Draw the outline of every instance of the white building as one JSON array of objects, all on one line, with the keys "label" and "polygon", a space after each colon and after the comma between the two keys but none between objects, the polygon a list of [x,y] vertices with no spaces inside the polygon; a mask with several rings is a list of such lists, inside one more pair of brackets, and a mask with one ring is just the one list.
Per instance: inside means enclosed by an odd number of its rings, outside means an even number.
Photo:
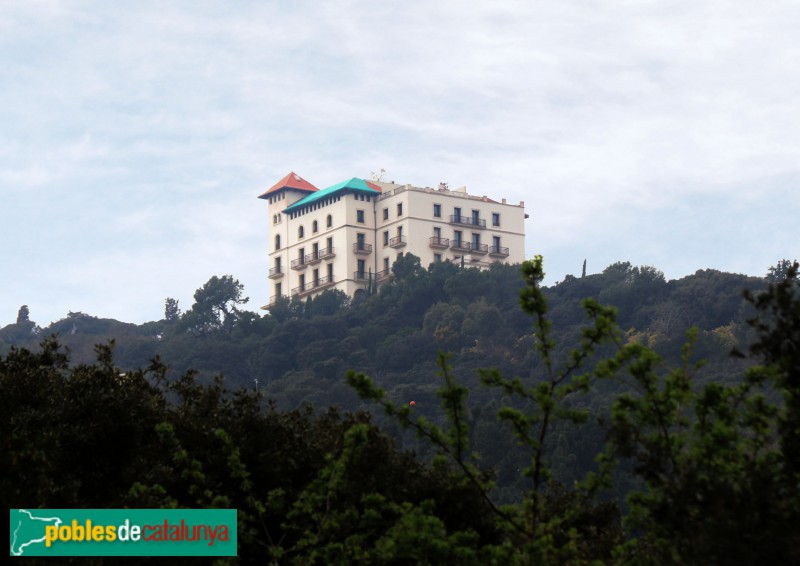
[{"label": "white building", "polygon": [[492,262],[521,263],[524,259],[525,212],[523,201],[516,205],[467,194],[466,188],[450,190],[442,183],[437,190],[354,178],[320,190],[294,173],[290,173],[258,198],[268,200],[270,221],[269,273],[272,289],[269,305],[280,297],[313,296],[327,289],[340,289],[351,296],[373,282],[380,284],[390,279],[393,262],[405,253],[411,253],[419,257],[423,266],[440,261],[451,261],[467,267],[488,267]]}]

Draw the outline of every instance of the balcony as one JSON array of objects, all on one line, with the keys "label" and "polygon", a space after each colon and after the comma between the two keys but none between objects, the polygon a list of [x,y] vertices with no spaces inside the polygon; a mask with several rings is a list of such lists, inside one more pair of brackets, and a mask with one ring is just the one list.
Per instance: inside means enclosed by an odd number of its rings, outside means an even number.
[{"label": "balcony", "polygon": [[331,277],[325,276],[308,282],[291,290],[291,294],[294,295],[301,296],[307,293],[330,286],[334,283]]},{"label": "balcony", "polygon": [[403,247],[407,244],[406,240],[404,236],[400,235],[390,239],[389,242],[389,246],[393,248],[398,248]]},{"label": "balcony", "polygon": [[332,246],[327,248],[323,248],[319,250],[318,255],[320,259],[326,259],[335,257],[335,250]]},{"label": "balcony", "polygon": [[313,289],[319,289],[324,288],[330,286],[334,284],[332,277],[328,276],[324,276],[317,279],[317,280],[312,282],[313,286]]},{"label": "balcony", "polygon": [[429,247],[433,248],[447,249],[450,245],[450,240],[447,238],[443,238],[434,236],[429,239]]},{"label": "balcony", "polygon": [[282,266],[276,266],[274,267],[269,269],[269,276],[268,274],[269,279],[278,279],[282,277],[283,277],[284,273],[283,274]]},{"label": "balcony", "polygon": [[450,224],[464,225],[479,228],[486,228],[486,220],[475,217],[472,217],[460,215],[450,215]]},{"label": "balcony", "polygon": [[319,263],[321,260],[321,258],[319,254],[319,251],[315,252],[310,253],[312,254],[307,254],[304,259],[305,259],[305,263],[311,265]]},{"label": "balcony", "polygon": [[496,257],[509,257],[509,247],[491,246],[489,249],[489,255]]},{"label": "balcony", "polygon": [[378,282],[382,282],[387,280],[394,276],[390,268],[386,270],[380,271],[375,274],[375,281]]},{"label": "balcony", "polygon": [[274,295],[269,298],[269,303],[268,303],[270,306],[275,304],[281,297],[283,295]]},{"label": "balcony", "polygon": [[370,255],[372,252],[372,246],[373,245],[361,242],[357,242],[353,244],[353,252],[358,255]]},{"label": "balcony", "polygon": [[300,257],[291,261],[291,269],[296,270],[301,270],[306,269],[307,265],[305,261],[305,257]]},{"label": "balcony", "polygon": [[471,243],[471,253],[479,254],[483,255],[488,253],[488,244]]},{"label": "balcony", "polygon": [[455,240],[451,242],[450,249],[457,251],[462,251],[467,252],[471,250],[471,243],[467,241]]},{"label": "balcony", "polygon": [[365,271],[356,271],[353,275],[353,279],[358,282],[364,282],[368,281],[369,276],[373,275],[372,274]]}]

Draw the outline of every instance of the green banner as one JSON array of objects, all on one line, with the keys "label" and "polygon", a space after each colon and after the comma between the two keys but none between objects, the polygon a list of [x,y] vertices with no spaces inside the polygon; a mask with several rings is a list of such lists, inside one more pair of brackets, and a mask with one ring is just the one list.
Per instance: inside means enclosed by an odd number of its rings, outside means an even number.
[{"label": "green banner", "polygon": [[10,509],[10,556],[237,556],[237,509]]}]

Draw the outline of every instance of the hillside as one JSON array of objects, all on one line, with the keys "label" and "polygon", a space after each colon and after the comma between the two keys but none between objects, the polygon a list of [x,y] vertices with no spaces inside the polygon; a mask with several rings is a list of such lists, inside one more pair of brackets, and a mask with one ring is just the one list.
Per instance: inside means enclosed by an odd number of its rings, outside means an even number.
[{"label": "hillside", "polygon": [[[114,340],[114,360],[123,368],[144,368],[158,355],[173,380],[190,369],[198,372],[201,382],[209,383],[215,375],[223,375],[228,389],[254,388],[284,411],[307,405],[321,408],[335,405],[344,411],[368,408],[342,380],[347,369],[368,373],[397,402],[415,401],[418,412],[440,423],[436,390],[440,386],[436,364],[437,351],[449,352],[455,375],[472,391],[468,400],[476,426],[476,442],[488,464],[499,473],[498,498],[513,498],[518,492],[520,457],[509,446],[494,442],[499,426],[492,411],[502,400],[497,393],[479,386],[478,368],[493,368],[505,375],[537,378],[542,369],[531,318],[519,310],[519,291],[523,283],[518,266],[496,265],[491,270],[461,269],[451,264],[435,264],[425,270],[412,255],[395,264],[393,281],[355,303],[339,292],[325,293],[312,301],[285,301],[263,316],[243,309],[244,291],[232,277],[214,278],[197,291],[193,307],[182,314],[168,299],[167,319],[138,326],[76,313],[32,335],[33,323],[6,326],[0,333],[6,351],[12,344],[35,349],[42,335],[58,334],[60,343],[70,350],[72,363],[92,363],[96,344]],[[678,363],[689,326],[698,327],[693,356],[705,361],[697,376],[698,382],[722,381],[741,374],[744,362],[729,356],[732,347],[748,343],[747,311],[741,291],[764,289],[765,279],[707,270],[670,282],[656,268],[617,262],[598,274],[570,278],[543,290],[549,304],[557,357],[562,358],[580,341],[580,328],[587,320],[580,301],[588,297],[618,309],[618,321],[628,341],[639,341],[660,353],[669,365]],[[565,481],[592,465],[579,454],[593,454],[583,444],[597,440],[586,434],[576,437],[565,431],[559,470]],[[401,445],[426,455],[427,448],[377,414],[377,423],[391,430]],[[616,389],[592,397],[588,402],[598,414],[608,409]]]},{"label": "hillside", "polygon": [[[519,276],[505,267],[486,272],[420,268],[412,259],[397,265],[393,284],[353,305],[335,293],[308,303],[285,303],[263,318],[239,309],[246,301],[233,277],[215,278],[199,290],[191,311],[140,328],[73,313],[66,338],[78,345],[82,326],[96,338],[119,324],[118,350],[155,343],[187,356],[259,372],[248,364],[269,352],[288,367],[265,386],[224,389],[224,377],[175,372],[156,359],[140,371],[117,365],[110,345],[95,346],[95,363],[75,363],[52,338],[31,352],[15,347],[0,359],[0,399],[3,411],[2,450],[11,466],[0,485],[0,495],[12,508],[20,506],[226,506],[240,509],[240,554],[248,564],[268,557],[304,563],[351,561],[377,563],[418,562],[659,563],[786,563],[796,561],[797,474],[800,464],[798,369],[800,310],[796,283],[789,280],[767,286],[764,280],[708,271],[667,283],[656,269],[618,263],[599,273],[543,289],[541,263],[525,262],[521,315],[499,291]],[[312,404],[384,409],[376,414],[312,410]],[[697,322],[689,348],[678,323],[685,317]],[[754,285],[744,301],[725,292],[741,282]],[[11,329],[28,341],[36,325],[23,319]],[[204,300],[222,288],[230,290],[225,304]],[[616,303],[611,309],[590,298],[577,310],[581,293]],[[438,349],[450,349],[450,356],[423,358]],[[358,371],[338,372],[344,366],[363,367],[372,378]],[[729,357],[733,345],[750,356]]]},{"label": "hillside", "polygon": [[[519,311],[517,295],[522,284],[518,266],[495,265],[491,270],[460,269],[450,264],[436,264],[424,270],[411,255],[394,266],[395,278],[373,295],[355,303],[339,293],[326,293],[312,301],[283,302],[263,316],[235,304],[235,289],[223,289],[222,305],[229,303],[230,313],[213,312],[197,314],[197,303],[185,313],[174,312],[171,319],[136,325],[74,313],[40,330],[32,321],[0,328],[0,354],[12,345],[34,348],[42,337],[57,334],[62,343],[70,348],[74,363],[92,362],[95,343],[115,340],[115,358],[123,367],[144,367],[156,354],[178,374],[192,367],[206,377],[222,372],[231,386],[254,387],[256,378],[282,405],[291,406],[303,401],[298,390],[310,383],[315,390],[341,378],[344,369],[352,368],[378,375],[388,383],[404,384],[425,383],[416,376],[432,364],[438,349],[453,353],[452,364],[460,371],[488,365],[519,374],[530,372],[531,320]],[[549,302],[557,340],[568,342],[585,318],[579,301],[590,296],[619,310],[619,323],[632,340],[639,340],[673,360],[690,325],[699,328],[698,351],[708,363],[707,373],[715,374],[733,345],[747,339],[741,291],[764,289],[765,279],[704,269],[679,280],[667,281],[656,268],[619,262],[598,274],[571,278],[543,290]],[[290,380],[298,391],[284,398],[290,388],[285,381]],[[198,316],[207,318],[199,325]]]}]

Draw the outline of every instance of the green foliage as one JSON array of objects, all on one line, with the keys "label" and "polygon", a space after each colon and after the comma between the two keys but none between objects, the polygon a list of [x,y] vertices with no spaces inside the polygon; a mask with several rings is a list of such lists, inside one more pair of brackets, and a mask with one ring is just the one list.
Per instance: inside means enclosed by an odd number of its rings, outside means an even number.
[{"label": "green foliage", "polygon": [[250,299],[242,296],[244,287],[240,282],[229,275],[220,277],[214,276],[202,287],[195,292],[194,296],[195,302],[191,309],[184,314],[180,321],[179,330],[189,332],[197,336],[207,335],[215,332],[230,333],[241,315],[238,305],[246,304]]},{"label": "green foliage", "polygon": [[774,284],[779,283],[786,279],[789,273],[794,273],[795,280],[799,277],[796,271],[791,271],[793,264],[796,263],[784,258],[778,261],[776,265],[769,267],[766,277],[767,281]]},{"label": "green foliage", "polygon": [[22,305],[19,310],[16,321],[16,325],[17,324],[25,323],[30,321],[29,316],[30,311],[27,305]]},{"label": "green foliage", "polygon": [[13,348],[0,362],[0,457],[4,472],[0,478],[0,500],[10,508],[29,507],[71,508],[78,507],[233,507],[239,509],[239,558],[245,563],[269,560],[304,563],[340,562],[364,556],[375,562],[412,557],[454,557],[434,533],[411,532],[420,525],[439,525],[438,530],[466,533],[455,542],[469,541],[472,546],[495,535],[489,523],[469,519],[484,514],[478,493],[448,483],[448,477],[396,449],[391,440],[372,425],[367,414],[315,413],[311,410],[278,412],[251,390],[227,391],[221,377],[204,386],[191,371],[174,381],[167,379],[167,368],[157,358],[143,371],[122,371],[113,363],[112,344],[97,346],[95,364],[70,367],[69,356],[52,337],[42,342],[39,352]]},{"label": "green foliage", "polygon": [[164,320],[168,323],[173,323],[177,322],[181,315],[181,311],[179,307],[179,301],[168,296],[165,300],[165,305]]},{"label": "green foliage", "polygon": [[[363,399],[380,403],[388,415],[394,417],[403,428],[411,428],[435,447],[440,455],[433,463],[439,466],[449,466],[453,484],[468,485],[480,492],[499,529],[507,537],[501,545],[490,549],[495,553],[508,552],[506,560],[539,563],[584,563],[591,560],[608,558],[620,535],[615,507],[591,503],[593,493],[608,480],[604,473],[602,481],[595,476],[590,477],[574,491],[566,492],[559,484],[549,482],[551,474],[545,455],[550,430],[557,419],[578,423],[586,421],[587,413],[570,406],[568,399],[576,393],[588,391],[591,384],[590,376],[576,373],[592,354],[596,346],[614,335],[614,311],[590,301],[585,305],[594,325],[586,328],[580,350],[573,351],[563,368],[556,369],[552,354],[555,344],[550,335],[551,324],[546,317],[546,300],[540,288],[544,275],[541,256],[523,265],[523,274],[527,284],[521,294],[522,309],[535,317],[536,345],[544,360],[545,376],[542,380],[505,379],[497,371],[483,370],[481,374],[483,382],[521,400],[528,411],[505,405],[498,412],[498,418],[509,423],[519,443],[531,450],[530,465],[522,473],[531,480],[531,486],[520,504],[505,507],[497,506],[490,495],[494,483],[481,467],[479,457],[471,452],[468,410],[466,403],[468,389],[456,381],[446,355],[440,354],[438,364],[443,384],[437,393],[441,400],[447,427],[443,428],[423,416],[415,416],[412,406],[395,404],[364,374],[349,371],[347,379]],[[435,326],[431,320],[429,330]]]},{"label": "green foliage", "polygon": [[[95,363],[70,364],[70,356],[53,337],[44,340],[37,352],[12,346],[0,359],[0,455],[0,499],[10,507],[236,507],[239,511],[240,561],[288,563],[701,564],[797,563],[800,468],[800,291],[795,264],[780,281],[747,294],[747,309],[737,305],[727,336],[738,342],[748,334],[736,326],[747,322],[752,342],[749,365],[737,366],[741,373],[723,380],[698,379],[704,369],[692,360],[708,329],[693,328],[676,365],[616,325],[622,313],[591,298],[582,301],[583,319],[578,328],[552,322],[550,305],[580,289],[617,290],[626,298],[640,285],[676,297],[687,290],[683,281],[672,288],[656,270],[618,264],[601,275],[589,275],[546,290],[541,256],[523,265],[522,311],[533,318],[533,330],[522,330],[490,283],[510,276],[503,267],[481,272],[414,269],[354,310],[334,296],[301,308],[321,310],[307,319],[302,309],[283,320],[240,313],[226,340],[205,339],[199,348],[187,332],[161,342],[162,349],[197,347],[193,355],[207,365],[244,365],[250,348],[269,391],[283,387],[288,398],[346,399],[334,376],[352,361],[387,372],[373,381],[362,371],[349,371],[346,379],[364,401],[379,404],[400,439],[414,444],[427,459],[402,450],[363,413],[317,412],[310,408],[280,411],[251,387],[229,391],[221,374],[211,380],[190,370],[174,378],[157,356],[143,370],[123,371],[114,362],[114,341],[94,347]],[[456,379],[455,360],[476,370],[491,359],[501,366],[476,372],[485,388],[470,387]],[[108,323],[76,312],[62,324],[94,333]],[[454,353],[437,357],[438,389],[428,383],[435,364],[417,361],[445,341]],[[465,281],[481,292],[468,302],[448,301],[448,289],[459,289]],[[734,280],[709,271],[700,276],[724,288]],[[564,482],[564,470],[578,461],[574,481]],[[398,383],[392,371],[400,366],[410,379]],[[719,313],[734,308],[734,301],[717,301]],[[416,320],[417,328],[392,325],[403,320]],[[396,307],[405,304],[417,319]]]},{"label": "green foliage", "polygon": [[[690,331],[679,368],[664,370],[662,357],[638,342],[627,342],[615,324],[616,312],[589,299],[583,304],[591,323],[583,329],[580,343],[559,366],[553,357],[557,347],[547,315],[547,302],[539,284],[544,276],[541,257],[522,265],[526,286],[520,294],[523,310],[534,316],[535,345],[542,359],[542,375],[532,380],[503,378],[497,370],[482,370],[482,382],[523,403],[503,405],[496,414],[509,424],[519,443],[532,451],[531,464],[522,472],[532,483],[520,502],[501,508],[491,503],[491,484],[476,464],[475,456],[465,458],[470,432],[465,418],[467,390],[453,379],[446,357],[440,356],[439,365],[444,384],[439,391],[448,427],[443,429],[405,406],[397,406],[363,374],[351,372],[347,380],[363,398],[378,403],[404,427],[410,427],[434,445],[453,467],[453,481],[471,484],[483,494],[500,530],[513,540],[512,561],[546,563],[715,564],[794,563],[800,559],[796,529],[800,503],[800,286],[795,281],[798,265],[791,267],[784,279],[760,294],[745,295],[758,314],[749,321],[759,336],[750,351],[766,363],[749,369],[744,379],[730,385],[711,383],[700,386],[692,377],[701,364],[691,364],[692,347],[699,330]],[[615,397],[604,449],[597,445],[599,468],[569,490],[551,482],[546,449],[556,420],[584,424],[589,413],[576,407],[576,394],[590,392],[609,380],[621,380],[629,391]],[[610,487],[616,461],[626,462],[645,487],[628,491],[627,540],[622,539],[615,508],[595,501],[599,488]],[[592,371],[577,373],[606,340],[616,345],[616,353],[598,361]],[[619,264],[608,274],[628,284],[642,274]]]}]

